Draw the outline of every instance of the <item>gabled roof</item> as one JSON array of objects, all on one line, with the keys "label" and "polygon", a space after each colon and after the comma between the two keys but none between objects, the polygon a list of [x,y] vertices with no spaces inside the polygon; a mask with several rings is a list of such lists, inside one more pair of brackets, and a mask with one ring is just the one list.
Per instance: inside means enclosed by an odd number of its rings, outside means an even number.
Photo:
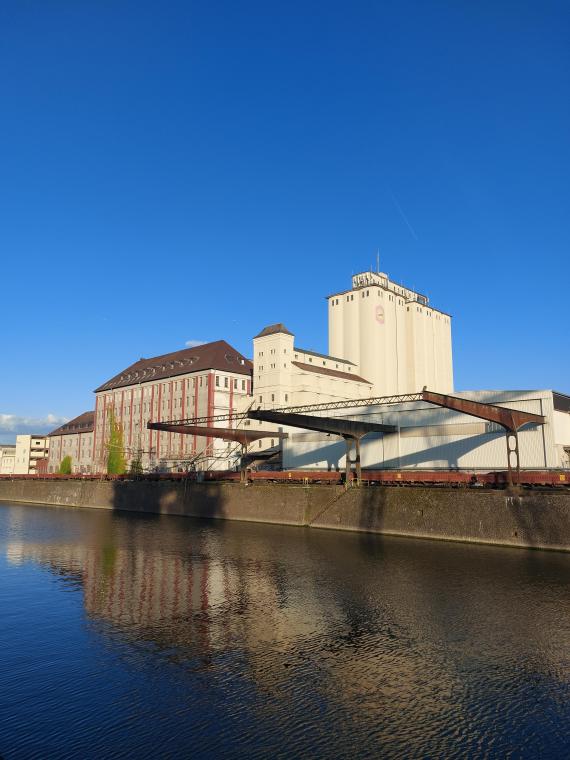
[{"label": "gabled roof", "polygon": [[105,391],[142,383],[165,379],[185,374],[213,369],[250,376],[253,368],[252,363],[224,340],[204,344],[151,358],[142,358],[125,369],[120,373],[98,387],[95,392]]},{"label": "gabled roof", "polygon": [[290,335],[293,335],[293,333],[287,329],[283,323],[278,323],[271,325],[267,326],[258,334],[254,338],[254,339],[274,334],[282,333]]},{"label": "gabled roof", "polygon": [[330,369],[326,367],[295,361],[290,362],[301,370],[325,375],[367,384],[372,386],[371,382],[358,375],[346,372]]},{"label": "gabled roof", "polygon": [[92,432],[94,428],[94,411],[87,411],[56,429],[47,435],[48,437],[53,436],[74,434]]},{"label": "gabled roof", "polygon": [[305,348],[294,347],[294,351],[318,357],[335,362],[339,362],[351,365],[356,366],[354,363],[346,359],[341,358],[328,355],[324,354],[311,350],[303,349]]}]

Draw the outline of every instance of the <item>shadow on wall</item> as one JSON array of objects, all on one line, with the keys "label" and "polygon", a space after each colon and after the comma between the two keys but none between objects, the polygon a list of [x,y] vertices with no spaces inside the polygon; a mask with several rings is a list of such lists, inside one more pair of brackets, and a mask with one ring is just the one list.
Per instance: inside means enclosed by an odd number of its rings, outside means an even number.
[{"label": "shadow on wall", "polygon": [[[363,467],[371,469],[431,468],[435,466],[454,469],[464,466],[460,464],[460,459],[482,446],[490,442],[504,437],[502,433],[478,434],[464,439],[459,439],[452,442],[440,443],[439,437],[434,440],[427,437],[427,444],[423,449],[396,457],[377,461],[368,461],[371,449],[378,442],[378,438],[365,437],[362,442],[362,455]],[[286,463],[287,467],[294,469],[308,467],[316,467],[317,463],[326,462],[327,469],[345,469],[344,459],[346,452],[345,442],[341,440],[327,444],[292,455],[288,454]]]},{"label": "shadow on wall", "polygon": [[378,533],[381,533],[385,522],[386,501],[388,492],[386,487],[360,488],[361,494],[361,506],[359,520],[359,541],[360,549],[368,555],[375,556],[378,550]]},{"label": "shadow on wall", "polygon": [[226,517],[225,497],[220,484],[215,482],[199,483],[188,480],[156,481],[144,479],[113,481],[113,510],[142,512],[150,514],[172,515],[219,519]]},{"label": "shadow on wall", "polygon": [[346,454],[346,445],[343,439],[337,440],[331,436],[331,442],[315,448],[299,453],[292,454],[290,449],[286,455],[285,465],[287,469],[294,469],[308,467],[315,467],[317,463],[325,462],[327,471],[345,469],[344,459]]},{"label": "shadow on wall", "polygon": [[429,437],[427,447],[421,450],[395,458],[385,460],[384,462],[367,466],[372,468],[377,467],[392,469],[419,467],[433,467],[435,462],[440,467],[455,469],[461,467],[459,460],[464,456],[472,452],[492,440],[502,437],[502,433],[475,435],[469,438],[432,446]]}]

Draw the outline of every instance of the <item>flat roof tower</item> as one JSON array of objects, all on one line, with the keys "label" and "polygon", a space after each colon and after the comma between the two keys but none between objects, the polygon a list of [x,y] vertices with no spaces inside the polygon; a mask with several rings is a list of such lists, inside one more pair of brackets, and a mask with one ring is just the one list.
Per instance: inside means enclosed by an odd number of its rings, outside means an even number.
[{"label": "flat roof tower", "polygon": [[353,275],[351,289],[328,296],[329,353],[350,360],[358,366],[360,374],[373,383],[374,394],[379,396],[418,392],[424,387],[445,393],[453,390],[452,346],[451,341],[451,316],[432,307],[425,295],[391,281],[386,273],[369,271]]}]

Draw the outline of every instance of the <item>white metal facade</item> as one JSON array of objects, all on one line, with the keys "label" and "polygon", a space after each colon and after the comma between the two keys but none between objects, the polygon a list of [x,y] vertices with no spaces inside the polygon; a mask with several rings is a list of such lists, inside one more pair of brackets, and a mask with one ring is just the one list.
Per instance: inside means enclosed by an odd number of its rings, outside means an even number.
[{"label": "white metal facade", "polygon": [[[361,440],[362,467],[374,469],[446,469],[450,468],[492,470],[506,468],[506,447],[504,430],[499,426],[461,413],[419,402],[405,404],[367,407],[343,410],[332,414],[349,418],[395,425],[399,430],[392,434],[373,434]],[[476,391],[455,394],[460,397],[536,413],[546,417],[546,425],[528,425],[519,432],[521,468],[549,469],[568,466],[566,447],[570,446],[570,414],[554,410],[552,391]],[[345,467],[346,448],[343,439],[325,434],[304,432],[299,430],[291,433],[284,443],[284,468],[289,469],[341,469]]]}]

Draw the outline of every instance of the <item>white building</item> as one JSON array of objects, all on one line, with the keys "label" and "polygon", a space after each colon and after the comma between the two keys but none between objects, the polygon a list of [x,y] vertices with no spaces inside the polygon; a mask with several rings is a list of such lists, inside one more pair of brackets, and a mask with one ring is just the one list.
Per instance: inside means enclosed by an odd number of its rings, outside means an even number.
[{"label": "white building", "polygon": [[17,436],[16,441],[14,474],[36,474],[41,466],[39,462],[48,458],[49,448],[49,438],[44,435],[29,435],[23,434]]},{"label": "white building", "polygon": [[253,340],[254,370],[254,405],[266,408],[305,404],[338,400],[367,398],[371,396],[372,386],[368,380],[360,376],[358,365],[346,359],[322,354],[295,346],[295,337],[281,322],[264,328]]},{"label": "white building", "polygon": [[419,392],[424,386],[445,394],[453,390],[451,331],[451,316],[430,306],[427,297],[393,282],[383,273],[366,272],[353,276],[351,289],[328,296],[329,353],[350,360],[359,368],[359,373],[372,383],[374,397]]},{"label": "white building", "polygon": [[[362,467],[372,469],[472,469],[488,470],[505,469],[507,463],[505,432],[500,426],[448,409],[417,401],[402,404],[371,406],[333,411],[326,415],[394,425],[398,432],[387,434],[370,434],[361,440]],[[547,420],[545,425],[528,425],[519,432],[520,465],[525,469],[556,469],[570,467],[570,397],[550,390],[531,391],[479,391],[456,393],[458,397],[526,411],[544,416]],[[284,441],[283,462],[285,469],[344,469],[346,449],[343,439],[334,435],[296,430]]]},{"label": "white building", "polygon": [[15,467],[15,458],[16,448],[15,444],[0,444],[0,474],[5,475],[13,474]]},{"label": "white building", "polygon": [[87,474],[92,472],[93,450],[94,412],[88,411],[69,421],[49,434],[50,442],[48,464],[48,473],[57,473],[63,459],[68,456],[71,458],[71,473],[82,473]]}]

